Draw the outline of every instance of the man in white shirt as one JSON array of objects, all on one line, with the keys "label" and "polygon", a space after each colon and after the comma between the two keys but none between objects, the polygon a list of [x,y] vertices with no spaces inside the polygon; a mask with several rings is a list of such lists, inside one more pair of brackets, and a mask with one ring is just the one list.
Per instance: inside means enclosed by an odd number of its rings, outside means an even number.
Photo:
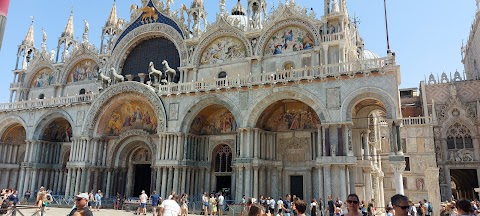
[{"label": "man in white shirt", "polygon": [[142,190],[141,195],[139,197],[140,201],[140,205],[138,209],[138,213],[139,215],[142,214],[146,215],[146,206],[148,197],[145,192],[146,191]]},{"label": "man in white shirt", "polygon": [[224,201],[224,197],[222,193],[223,192],[220,192],[218,198],[218,212],[220,216],[223,215]]},{"label": "man in white shirt", "polygon": [[159,216],[179,216],[181,213],[181,209],[179,205],[178,204],[178,195],[174,194],[172,197],[172,199],[168,199],[162,202],[159,209]]}]

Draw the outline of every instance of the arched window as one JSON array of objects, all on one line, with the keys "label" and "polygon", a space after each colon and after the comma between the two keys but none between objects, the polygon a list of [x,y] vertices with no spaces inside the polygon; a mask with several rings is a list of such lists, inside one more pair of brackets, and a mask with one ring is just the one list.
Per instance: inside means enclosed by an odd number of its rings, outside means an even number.
[{"label": "arched window", "polygon": [[450,126],[446,134],[447,136],[447,148],[450,149],[473,149],[473,144],[471,134],[468,128],[462,124],[456,123],[454,125]]},{"label": "arched window", "polygon": [[84,95],[86,92],[86,90],[82,88],[79,92],[79,95]]},{"label": "arched window", "polygon": [[45,95],[44,97],[44,94],[40,94],[38,98],[39,99],[44,99]]},{"label": "arched window", "polygon": [[220,147],[216,149],[218,149],[216,153],[215,154],[215,159],[214,164],[215,172],[232,172],[232,167],[231,169],[232,161],[232,153],[231,148],[227,145],[223,145]]},{"label": "arched window", "polygon": [[295,68],[295,66],[293,62],[287,62],[283,65],[283,69],[286,70],[291,70]]},{"label": "arched window", "polygon": [[225,71],[221,71],[218,75],[218,78],[221,79],[222,78],[226,78],[227,74]]}]

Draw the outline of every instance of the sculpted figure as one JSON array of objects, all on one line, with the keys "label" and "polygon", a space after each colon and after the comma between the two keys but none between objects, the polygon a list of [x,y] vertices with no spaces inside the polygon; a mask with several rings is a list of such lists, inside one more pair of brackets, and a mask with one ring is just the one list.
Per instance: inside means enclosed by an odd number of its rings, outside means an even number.
[{"label": "sculpted figure", "polygon": [[102,87],[105,88],[109,86],[111,82],[111,78],[107,76],[104,74],[102,69],[99,69],[99,76],[102,82]]},{"label": "sculpted figure", "polygon": [[110,71],[111,71],[113,78],[113,79],[115,83],[120,82],[124,82],[124,77],[116,72],[116,69],[113,67],[111,67]]},{"label": "sculpted figure", "polygon": [[162,71],[158,70],[154,68],[154,64],[155,63],[151,62],[149,64],[149,70],[148,68],[150,80],[153,73],[154,79],[154,83],[158,83],[158,81],[162,76],[163,75]]},{"label": "sculpted figure", "polygon": [[170,68],[170,67],[167,61],[165,60],[163,60],[162,63],[164,67],[164,71],[168,78],[168,82],[173,82],[173,80],[176,74],[176,71],[174,69]]}]

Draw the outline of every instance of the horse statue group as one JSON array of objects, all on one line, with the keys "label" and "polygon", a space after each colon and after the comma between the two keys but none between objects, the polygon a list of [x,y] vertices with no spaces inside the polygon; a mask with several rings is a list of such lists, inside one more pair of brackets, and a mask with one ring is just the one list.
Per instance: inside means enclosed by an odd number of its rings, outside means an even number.
[{"label": "horse statue group", "polygon": [[109,73],[110,75],[105,74],[105,73],[102,68],[98,70],[99,76],[98,76],[99,78],[102,82],[102,87],[105,88],[113,84],[114,84],[125,81],[124,77],[120,74],[119,75],[114,67],[111,67],[109,71],[111,73]]},{"label": "horse statue group", "polygon": [[157,69],[155,69],[154,64],[155,63],[151,62],[149,64],[149,71],[148,69],[150,80],[153,75],[154,78],[154,83],[158,83],[158,80],[161,79],[160,83],[163,84],[167,84],[173,82],[176,74],[176,71],[170,67],[167,61],[163,59],[162,63],[164,72],[161,71]]}]

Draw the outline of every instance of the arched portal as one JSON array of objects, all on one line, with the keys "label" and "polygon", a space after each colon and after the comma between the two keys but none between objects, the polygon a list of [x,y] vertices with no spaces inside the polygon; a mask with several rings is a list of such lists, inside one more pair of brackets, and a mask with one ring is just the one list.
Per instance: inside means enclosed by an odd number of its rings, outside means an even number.
[{"label": "arched portal", "polygon": [[479,187],[477,175],[477,169],[450,169],[450,175],[453,183],[452,186],[452,194],[456,200],[463,199],[473,200],[474,198],[478,199],[478,195],[475,193],[474,189]]},{"label": "arched portal", "polygon": [[223,195],[227,197],[230,197],[232,189],[232,179],[233,171],[232,167],[233,153],[231,147],[226,144],[221,144],[216,146],[212,153],[212,164],[213,170],[215,177],[215,192],[222,191]]},{"label": "arched portal", "polygon": [[0,144],[0,164],[4,164],[6,166],[0,165],[4,167],[9,166],[11,167],[14,164],[19,166],[17,168],[9,170],[4,170],[0,169],[0,172],[2,177],[0,180],[0,188],[13,188],[17,186],[17,182],[8,181],[14,179],[14,175],[19,175],[20,167],[20,163],[24,162],[24,158],[26,146],[25,139],[26,141],[26,133],[25,129],[20,123],[15,123],[8,127],[3,133],[1,137]]},{"label": "arched portal", "polygon": [[211,105],[206,107],[201,111],[197,115],[191,124],[190,129],[190,134],[203,135],[214,135],[230,133],[235,133],[237,128],[237,123],[232,113],[228,109],[221,105]]}]

